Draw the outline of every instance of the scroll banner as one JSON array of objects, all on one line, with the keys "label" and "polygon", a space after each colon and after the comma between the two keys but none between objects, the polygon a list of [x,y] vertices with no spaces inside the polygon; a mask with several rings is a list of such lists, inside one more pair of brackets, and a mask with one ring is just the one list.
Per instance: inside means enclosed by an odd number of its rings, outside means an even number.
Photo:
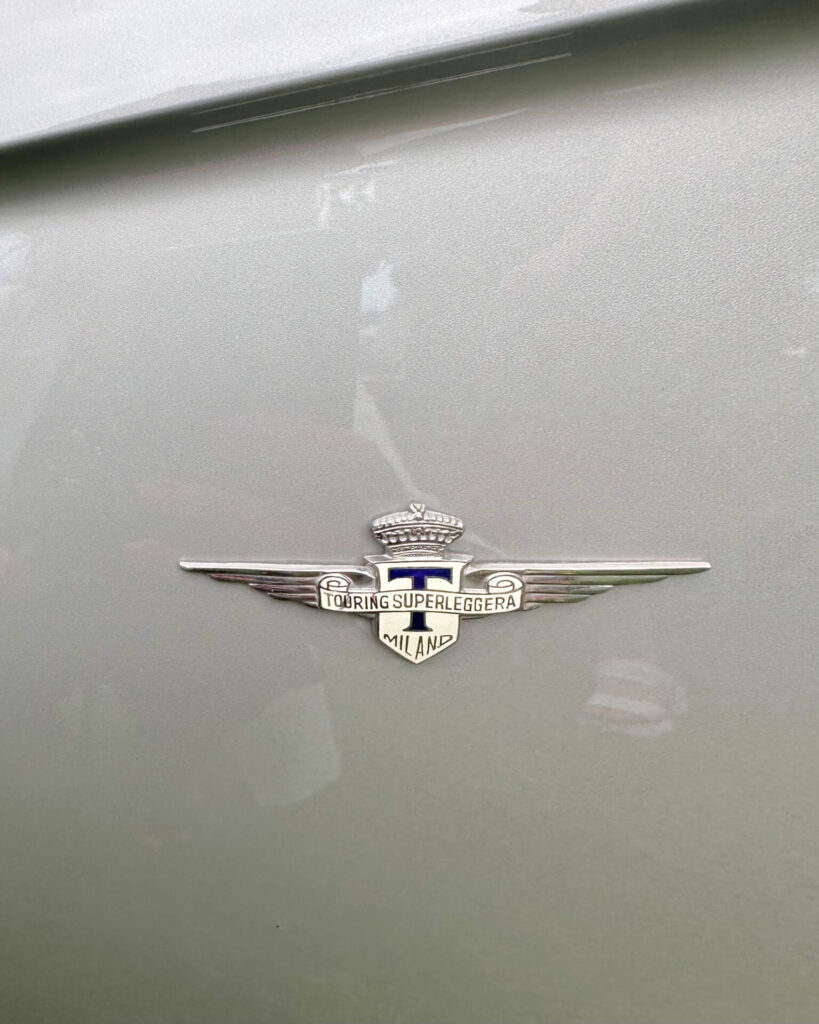
[{"label": "scroll banner", "polygon": [[319,604],[322,609],[336,612],[369,613],[404,611],[431,612],[472,615],[496,614],[520,609],[522,601],[523,581],[511,573],[496,573],[486,579],[486,591],[443,592],[432,589],[418,590],[370,591],[350,590],[350,580],[343,575],[334,574],[323,577],[318,584]]}]

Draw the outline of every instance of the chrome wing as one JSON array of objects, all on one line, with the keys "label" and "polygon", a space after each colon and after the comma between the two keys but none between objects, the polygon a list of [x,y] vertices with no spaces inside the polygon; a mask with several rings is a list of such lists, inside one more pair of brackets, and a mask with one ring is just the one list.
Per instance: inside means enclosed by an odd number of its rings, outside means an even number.
[{"label": "chrome wing", "polygon": [[314,607],[318,606],[317,584],[322,578],[330,574],[340,574],[348,577],[354,586],[374,585],[374,575],[363,566],[327,564],[323,565],[263,563],[207,563],[180,561],[180,566],[183,570],[207,573],[215,579],[222,581],[244,583],[279,600],[296,601]]},{"label": "chrome wing", "polygon": [[543,604],[577,602],[608,591],[617,585],[656,582],[673,575],[703,572],[711,568],[708,562],[567,562],[518,563],[514,562],[480,563],[465,569],[464,579],[467,586],[482,585],[488,576],[500,572],[511,573],[522,578],[524,584],[522,610],[530,610]]}]

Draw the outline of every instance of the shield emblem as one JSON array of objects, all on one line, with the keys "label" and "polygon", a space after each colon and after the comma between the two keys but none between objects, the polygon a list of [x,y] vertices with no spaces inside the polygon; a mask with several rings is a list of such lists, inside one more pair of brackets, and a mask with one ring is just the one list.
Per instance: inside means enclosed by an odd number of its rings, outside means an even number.
[{"label": "shield emblem", "polygon": [[371,522],[372,533],[384,546],[386,554],[364,556],[364,565],[288,563],[179,563],[186,570],[203,571],[220,580],[242,582],[279,600],[299,602],[328,611],[373,618],[379,640],[406,660],[416,665],[453,646],[458,639],[460,618],[484,616],[534,608],[542,604],[583,601],[618,584],[654,582],[672,574],[701,572],[710,568],[706,562],[501,562],[472,564],[472,555],[453,554],[445,558],[446,548],[463,534],[464,524],[458,517],[428,509],[423,503],[412,503],[408,510],[384,515]]},{"label": "shield emblem", "polygon": [[463,572],[471,557],[467,556],[440,558],[432,557],[400,560],[388,557],[368,558],[376,572],[378,591],[399,595],[391,599],[394,610],[378,612],[376,626],[379,639],[391,649],[414,664],[418,664],[453,646],[458,639],[460,614],[434,610],[436,594],[456,593],[460,592]]}]

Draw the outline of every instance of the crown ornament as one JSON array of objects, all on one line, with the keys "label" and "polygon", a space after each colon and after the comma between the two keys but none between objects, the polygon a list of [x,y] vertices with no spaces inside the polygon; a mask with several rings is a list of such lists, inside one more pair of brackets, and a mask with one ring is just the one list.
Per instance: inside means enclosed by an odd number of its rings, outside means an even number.
[{"label": "crown ornament", "polygon": [[421,503],[411,503],[407,510],[381,516],[372,522],[371,528],[374,536],[384,547],[389,556],[399,555],[411,557],[415,555],[422,556],[433,554],[441,555],[447,546],[462,535],[464,528],[463,522],[455,516],[431,510]]}]

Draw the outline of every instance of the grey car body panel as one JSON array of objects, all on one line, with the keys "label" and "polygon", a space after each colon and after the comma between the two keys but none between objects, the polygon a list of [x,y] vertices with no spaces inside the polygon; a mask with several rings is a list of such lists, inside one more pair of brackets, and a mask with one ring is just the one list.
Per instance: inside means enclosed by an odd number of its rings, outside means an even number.
[{"label": "grey car body panel", "polygon": [[[566,57],[194,134],[188,112],[9,150],[2,165],[0,563],[5,601],[0,701],[3,897],[0,1020],[77,1022],[150,1021],[677,1024],[816,1023],[817,920],[815,605],[816,322],[818,309],[816,11],[791,3],[748,15],[587,25]],[[423,500],[466,520],[462,546],[483,560],[710,560],[713,571],[586,602],[464,624],[464,643],[417,668],[374,643],[367,623],[280,603],[178,571],[178,559],[359,562],[371,518]]]},{"label": "grey car body panel", "polygon": [[423,60],[443,47],[484,48],[507,36],[561,32],[606,14],[638,13],[681,5],[664,0],[534,0],[511,4],[506,0],[356,0],[355,4],[328,4],[319,0],[186,0],[97,1],[72,5],[63,0],[41,0],[35,5],[8,6],[0,39],[0,91],[5,99],[0,112],[0,143],[40,137],[193,104],[205,105],[250,92],[286,91],[325,77],[351,77],[400,59]]}]

